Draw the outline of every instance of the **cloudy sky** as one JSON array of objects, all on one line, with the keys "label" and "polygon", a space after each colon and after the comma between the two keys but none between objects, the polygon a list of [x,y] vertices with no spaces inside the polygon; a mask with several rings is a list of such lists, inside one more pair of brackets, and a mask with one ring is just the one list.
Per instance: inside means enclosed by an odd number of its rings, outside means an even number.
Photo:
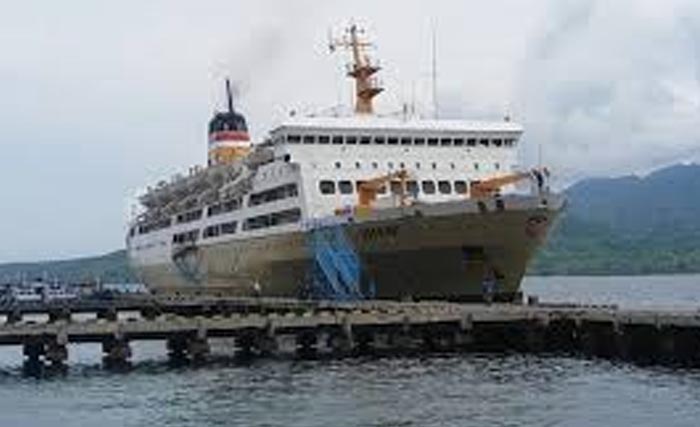
[{"label": "cloudy sky", "polygon": [[527,127],[522,151],[525,161],[536,162],[539,152],[564,183],[587,176],[639,173],[670,163],[700,159],[700,4],[695,0],[584,0],[400,1],[258,0],[188,1],[166,0],[99,2],[89,0],[0,2],[0,203],[0,261],[52,259],[106,252],[122,247],[130,197],[144,186],[205,160],[205,126],[214,108],[223,108],[222,79],[231,75],[239,89],[238,105],[246,113],[256,138],[291,110],[314,113],[349,101],[350,89],[340,70],[345,58],[327,53],[328,29],[339,29],[351,19],[366,26],[377,43],[375,53],[385,67],[381,75],[387,91],[379,101],[379,109],[389,113],[414,100],[426,112],[430,105],[431,28],[436,28],[440,114],[445,117],[499,118],[508,113]]}]

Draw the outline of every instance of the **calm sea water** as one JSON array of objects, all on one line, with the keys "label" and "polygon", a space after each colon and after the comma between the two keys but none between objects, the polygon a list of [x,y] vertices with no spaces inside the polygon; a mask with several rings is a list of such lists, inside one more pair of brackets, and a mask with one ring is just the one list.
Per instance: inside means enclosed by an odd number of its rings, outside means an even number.
[{"label": "calm sea water", "polygon": [[[160,342],[135,345],[136,364],[132,372],[121,374],[104,372],[99,366],[100,348],[90,344],[72,349],[69,374],[39,380],[21,377],[19,348],[0,349],[0,426],[275,426],[659,426],[700,426],[700,371],[647,368],[596,360],[518,355],[467,355],[325,361],[257,361],[245,367],[226,358],[198,368],[168,368]],[[629,307],[700,307],[700,276],[630,278],[527,278],[524,290],[539,295],[541,300],[617,304]]]}]

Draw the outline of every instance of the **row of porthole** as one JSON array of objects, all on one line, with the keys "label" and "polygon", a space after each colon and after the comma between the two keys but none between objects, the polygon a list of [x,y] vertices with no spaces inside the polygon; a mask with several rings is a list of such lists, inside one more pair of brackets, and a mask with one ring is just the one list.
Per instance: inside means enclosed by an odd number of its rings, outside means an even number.
[{"label": "row of porthole", "polygon": [[[431,195],[438,193],[444,195],[456,194],[463,195],[468,194],[468,185],[466,181],[462,180],[448,181],[450,180],[440,180],[436,182],[432,180],[423,180],[419,182],[414,180],[407,180],[403,189],[401,181],[392,181],[388,183],[391,193],[396,195],[403,194],[409,194],[416,195],[420,193]],[[345,195],[350,195],[357,191],[358,193],[363,181],[357,181],[343,180],[336,181],[328,180],[323,180],[319,182],[319,191],[324,195],[332,195],[337,193]],[[384,194],[387,192],[387,187],[385,186],[379,189],[378,194]]]},{"label": "row of porthole", "polygon": [[425,137],[371,136],[365,135],[361,136],[351,135],[314,135],[308,134],[304,135],[294,134],[286,135],[286,142],[290,144],[309,144],[360,145],[401,145],[405,146],[409,145],[422,146],[426,145],[431,146],[464,146],[471,147],[482,146],[511,147],[515,145],[515,138],[473,138],[457,137],[453,138],[447,137],[440,138],[436,137]]},{"label": "row of porthole", "polygon": [[[387,162],[387,169],[394,169],[397,165],[398,169],[406,169],[406,163],[401,161],[398,165],[393,162]],[[337,169],[342,169],[343,166],[341,161],[336,161],[333,166]],[[372,169],[379,169],[379,162],[374,161],[370,163]],[[430,167],[434,170],[438,169],[438,165],[435,161],[430,164]],[[362,162],[355,162],[355,169],[362,169]],[[500,170],[501,165],[497,161],[493,165],[495,170]],[[415,169],[421,169],[422,165],[419,161],[414,164]],[[473,165],[474,170],[479,170],[480,164],[475,162]],[[449,165],[452,170],[456,169],[456,164],[451,162]]]}]

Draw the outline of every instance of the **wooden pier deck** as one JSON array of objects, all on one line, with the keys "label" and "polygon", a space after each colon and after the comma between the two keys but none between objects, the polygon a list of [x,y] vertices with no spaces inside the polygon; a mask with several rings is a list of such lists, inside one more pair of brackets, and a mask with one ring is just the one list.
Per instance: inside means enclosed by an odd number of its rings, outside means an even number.
[{"label": "wooden pier deck", "polygon": [[117,316],[117,307],[98,307],[95,317],[80,320],[65,306],[61,312],[52,307],[45,323],[26,319],[26,313],[38,314],[38,309],[18,313],[16,309],[5,312],[8,320],[0,325],[0,345],[22,346],[26,364],[31,367],[62,366],[67,362],[70,343],[101,343],[106,367],[128,366],[132,353],[130,343],[139,340],[163,340],[170,358],[183,361],[206,360],[210,350],[209,339],[232,338],[237,354],[258,357],[292,354],[296,357],[345,357],[364,354],[378,354],[402,352],[524,352],[565,354],[574,356],[610,358],[645,363],[659,363],[694,367],[700,365],[700,311],[621,310],[614,307],[492,304],[365,302],[355,304],[298,302],[281,300],[214,300],[194,302],[168,304],[122,305],[121,309],[143,312],[138,318],[125,319]]}]

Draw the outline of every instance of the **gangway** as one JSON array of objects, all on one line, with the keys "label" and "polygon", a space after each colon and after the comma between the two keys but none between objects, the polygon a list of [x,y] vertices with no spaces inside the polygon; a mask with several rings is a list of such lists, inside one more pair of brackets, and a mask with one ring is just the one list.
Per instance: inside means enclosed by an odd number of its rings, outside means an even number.
[{"label": "gangway", "polygon": [[362,266],[361,261],[352,243],[346,235],[343,224],[335,224],[336,225],[321,226],[311,229],[308,234],[308,242],[312,257],[309,274],[310,296],[315,299],[342,301],[348,301],[374,298],[375,288],[374,283],[370,281],[364,290],[362,286]]}]

